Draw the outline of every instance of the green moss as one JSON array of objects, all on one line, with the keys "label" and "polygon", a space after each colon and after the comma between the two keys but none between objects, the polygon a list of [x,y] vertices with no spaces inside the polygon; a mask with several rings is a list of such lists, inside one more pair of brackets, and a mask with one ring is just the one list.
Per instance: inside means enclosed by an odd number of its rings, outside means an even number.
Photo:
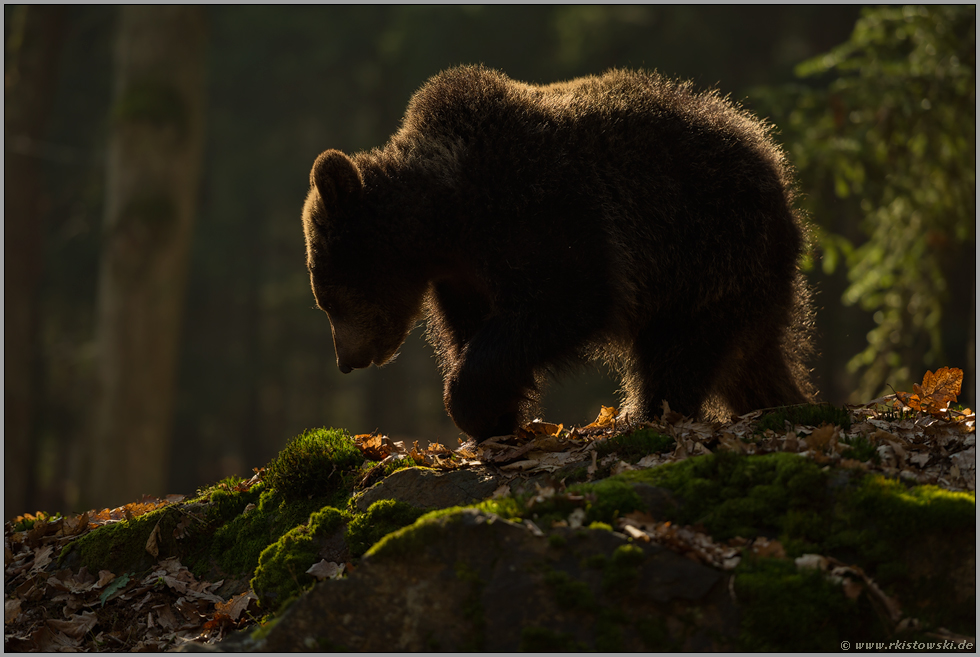
[{"label": "green moss", "polygon": [[925,557],[940,550],[950,555],[963,555],[964,559],[975,552],[975,532],[976,524],[975,493],[953,492],[929,485],[913,486],[878,475],[869,475],[842,493],[834,515],[832,528],[825,541],[827,554],[846,550],[887,591],[895,594],[907,608],[907,612],[923,621],[945,626],[955,632],[965,633],[975,627],[975,589],[963,585],[964,578],[971,577],[975,567],[972,561],[957,565]]},{"label": "green moss", "polygon": [[455,563],[455,571],[457,578],[470,586],[466,597],[463,601],[461,610],[463,618],[470,623],[471,633],[461,649],[468,651],[482,651],[485,644],[486,620],[482,600],[482,596],[486,583],[475,568],[463,561]]},{"label": "green moss", "polygon": [[329,506],[313,513],[310,517],[308,525],[311,534],[316,535],[328,535],[332,533],[351,518],[351,514]]},{"label": "green moss", "polygon": [[617,435],[606,440],[596,443],[596,450],[600,458],[615,452],[622,460],[633,463],[645,456],[671,450],[676,443],[672,437],[647,428],[638,430],[628,434]]},{"label": "green moss", "polygon": [[587,556],[583,559],[581,564],[583,569],[592,569],[601,570],[605,568],[608,562],[608,559],[606,555],[600,553],[596,553]]},{"label": "green moss", "polygon": [[[683,524],[701,524],[715,540],[723,541],[738,535],[748,539],[757,536],[778,537],[790,558],[809,552],[831,556],[862,567],[886,592],[902,600],[907,614],[967,634],[974,625],[975,592],[962,583],[974,566],[969,557],[975,550],[975,494],[951,492],[932,486],[915,486],[875,474],[867,475],[857,470],[825,469],[797,455],[780,453],[754,457],[719,453],[647,470],[625,472],[610,481],[643,482],[671,489],[682,503],[675,509],[667,511],[664,519]],[[939,552],[951,556],[962,555],[962,564],[940,563],[922,556]]]},{"label": "green moss", "polygon": [[317,561],[318,546],[314,541],[307,527],[301,526],[293,529],[262,551],[255,574],[250,583],[252,589],[258,597],[260,606],[267,613],[274,613],[281,602],[311,586],[315,581],[313,577],[305,572]]},{"label": "green moss", "polygon": [[414,467],[419,467],[419,464],[413,459],[409,457],[405,457],[403,458],[395,459],[384,466],[383,471],[380,478],[384,478],[397,471],[402,469]]},{"label": "green moss", "polygon": [[352,556],[359,557],[385,536],[414,522],[426,513],[426,510],[420,509],[404,502],[393,500],[379,500],[371,505],[365,512],[354,517],[348,525],[346,539]]},{"label": "green moss", "polygon": [[790,423],[791,427],[796,425],[817,426],[827,423],[838,426],[846,431],[851,425],[851,418],[849,412],[841,406],[840,408],[827,404],[808,404],[804,405],[780,407],[763,415],[760,419],[757,426],[759,431],[770,429],[778,433],[786,432],[786,422]]},{"label": "green moss", "polygon": [[577,484],[569,488],[569,491],[586,496],[586,522],[601,522],[610,525],[614,524],[617,516],[643,508],[643,501],[627,481],[615,477],[591,483]]},{"label": "green moss", "polygon": [[464,507],[452,507],[426,513],[420,517],[412,524],[401,528],[388,534],[378,541],[365,552],[363,556],[371,556],[375,558],[402,558],[406,555],[420,552],[443,532],[443,527],[449,523],[457,522]]},{"label": "green moss", "polygon": [[557,605],[561,608],[567,610],[577,610],[590,611],[595,609],[595,599],[591,590],[586,583],[573,579],[569,574],[563,571],[548,569],[544,576],[544,581],[554,592]]},{"label": "green moss", "polygon": [[637,546],[632,544],[622,544],[614,550],[609,561],[605,564],[603,576],[603,586],[607,591],[624,590],[629,590],[634,587],[639,575],[639,568],[645,559],[645,552]]},{"label": "green moss", "polygon": [[491,513],[512,521],[520,522],[527,510],[526,503],[527,497],[517,497],[509,495],[499,498],[486,500],[476,505],[477,508],[488,513]]},{"label": "green moss", "polygon": [[251,633],[250,637],[252,641],[259,642],[265,639],[269,633],[278,623],[281,617],[269,618],[267,616],[268,620],[259,624]]},{"label": "green moss", "polygon": [[614,611],[610,609],[604,609],[599,612],[595,622],[595,650],[598,652],[623,652],[623,640],[622,631],[620,625],[620,619]]},{"label": "green moss", "polygon": [[[173,554],[175,549],[174,529],[182,517],[176,506],[166,506],[130,520],[105,525],[68,544],[62,551],[59,559],[63,562],[71,555],[92,572],[105,569],[117,573],[146,570],[159,560]],[[154,557],[145,550],[151,533],[158,524],[160,528],[158,541],[159,557]]]},{"label": "green moss", "polygon": [[258,565],[261,552],[293,528],[306,523],[313,512],[330,505],[327,497],[322,497],[286,503],[276,489],[268,489],[261,492],[256,508],[246,513],[242,513],[229,522],[217,528],[214,533],[211,552],[221,570],[231,576],[252,575]]},{"label": "green moss", "polygon": [[684,501],[669,520],[686,524],[702,523],[714,539],[724,541],[736,536],[749,537],[781,533],[784,516],[789,512],[822,509],[826,504],[827,474],[814,463],[794,454],[779,453],[756,457],[744,457],[726,451],[648,470],[627,472],[617,477],[627,481],[641,481],[672,490]]},{"label": "green moss", "polygon": [[555,549],[559,550],[564,548],[567,543],[567,539],[563,535],[555,533],[550,533],[548,537],[549,546]]},{"label": "green moss", "polygon": [[742,612],[738,649],[747,651],[824,652],[839,650],[842,640],[854,641],[871,636],[888,636],[868,603],[861,605],[845,596],[841,586],[828,580],[821,571],[814,569],[799,570],[792,560],[762,559],[745,559],[735,572],[735,590]]},{"label": "green moss", "polygon": [[316,580],[305,572],[319,560],[318,555],[320,543],[317,539],[325,538],[342,526],[350,518],[349,513],[327,506],[311,514],[307,524],[294,527],[261,552],[254,576],[251,581],[251,587],[258,597],[260,606],[268,613],[274,613],[286,602],[314,584]]},{"label": "green moss", "polygon": [[[358,468],[363,461],[363,456],[346,430],[328,429],[317,429],[307,431],[293,438],[267,466],[265,481],[272,487],[280,492],[287,501],[303,500],[311,497],[340,496],[347,497],[351,491]],[[340,507],[338,498],[334,503]]]},{"label": "green moss", "polygon": [[555,632],[547,628],[535,626],[522,627],[519,651],[526,652],[551,653],[556,652],[583,652],[588,650],[588,646],[576,640],[569,634]]}]

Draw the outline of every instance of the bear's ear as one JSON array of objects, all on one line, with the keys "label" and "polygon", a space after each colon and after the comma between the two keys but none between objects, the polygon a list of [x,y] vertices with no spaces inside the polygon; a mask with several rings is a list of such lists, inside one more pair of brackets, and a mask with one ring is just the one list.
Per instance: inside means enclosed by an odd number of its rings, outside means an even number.
[{"label": "bear's ear", "polygon": [[316,188],[327,208],[335,207],[357,197],[361,191],[362,183],[359,172],[354,164],[347,155],[337,150],[327,150],[318,156],[312,168],[310,176],[312,186]]}]

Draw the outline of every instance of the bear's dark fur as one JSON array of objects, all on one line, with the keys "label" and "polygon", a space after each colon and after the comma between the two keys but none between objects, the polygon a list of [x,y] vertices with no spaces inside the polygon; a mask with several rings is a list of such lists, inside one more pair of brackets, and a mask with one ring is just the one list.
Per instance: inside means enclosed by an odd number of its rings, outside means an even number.
[{"label": "bear's dark fur", "polygon": [[315,160],[303,215],[310,275],[315,298],[331,322],[338,366],[343,372],[391,361],[413,325],[424,316],[444,374],[444,406],[459,428],[478,439],[509,433],[528,417],[543,378],[583,359],[602,358],[620,373],[628,417],[639,420],[658,416],[664,399],[675,410],[690,414],[724,405],[736,413],[810,400],[812,394],[804,361],[809,352],[810,309],[807,291],[797,268],[805,237],[793,203],[792,170],[765,125],[715,92],[703,93],[654,73],[621,70],[546,86],[527,85],[477,65],[450,69],[430,79],[412,98],[400,129],[383,148],[349,156],[329,149]]}]

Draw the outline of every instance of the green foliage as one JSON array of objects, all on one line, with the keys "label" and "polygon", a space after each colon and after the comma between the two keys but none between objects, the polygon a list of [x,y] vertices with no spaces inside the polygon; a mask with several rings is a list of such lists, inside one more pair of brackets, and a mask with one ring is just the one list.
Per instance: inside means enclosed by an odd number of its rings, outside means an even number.
[{"label": "green foliage", "polygon": [[[944,365],[943,324],[950,311],[967,323],[969,300],[950,298],[950,290],[961,285],[966,297],[974,280],[956,281],[950,274],[969,265],[975,239],[975,5],[938,6],[865,7],[848,42],[798,66],[797,75],[830,82],[817,90],[795,85],[783,93],[780,124],[811,203],[811,215],[826,226],[819,234],[825,272],[831,273],[843,260],[851,283],[842,296],[845,304],[856,304],[872,314],[876,326],[867,334],[867,347],[851,359],[847,368],[862,375],[855,397],[866,399],[881,394],[886,383],[903,390],[927,368]],[[851,235],[850,224],[860,223],[861,235]],[[835,227],[829,218],[840,217]]]},{"label": "green foliage", "polygon": [[349,493],[357,467],[363,462],[363,456],[346,430],[328,429],[322,428],[308,431],[293,438],[268,465],[265,479],[269,485],[281,493],[286,501]]},{"label": "green foliage", "polygon": [[393,500],[379,500],[371,505],[365,512],[354,517],[348,525],[346,539],[352,556],[359,557],[369,550],[376,543],[389,534],[413,523],[428,512],[404,502]]},{"label": "green foliage", "polygon": [[647,428],[648,429],[640,429],[629,434],[618,435],[596,444],[596,450],[600,458],[612,453],[617,453],[622,460],[632,463],[647,455],[663,452],[672,449],[675,443],[674,438]]},{"label": "green foliage", "polygon": [[808,405],[781,407],[769,412],[761,417],[757,426],[760,431],[770,429],[782,434],[786,429],[786,422],[789,422],[791,427],[795,425],[818,426],[827,423],[841,427],[845,431],[851,427],[851,418],[846,409],[826,404],[806,404]]}]

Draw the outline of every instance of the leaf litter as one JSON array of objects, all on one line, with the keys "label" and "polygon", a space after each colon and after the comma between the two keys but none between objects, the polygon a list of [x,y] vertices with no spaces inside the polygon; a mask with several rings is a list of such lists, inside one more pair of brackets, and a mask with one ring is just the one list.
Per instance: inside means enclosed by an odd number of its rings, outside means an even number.
[{"label": "leaf litter", "polygon": [[[164,651],[188,641],[214,644],[228,632],[255,622],[246,612],[258,600],[250,590],[226,600],[213,592],[224,583],[200,581],[174,557],[161,560],[142,580],[129,573],[115,574],[105,569],[93,574],[84,565],[76,571],[56,568],[57,554],[66,542],[98,527],[134,518],[165,505],[182,501],[184,496],[169,496],[163,499],[147,498],[120,508],[94,511],[63,518],[29,513],[5,524],[5,650],[39,652],[130,651]],[[155,538],[160,532],[156,526],[145,549],[152,555],[157,549]],[[18,531],[13,529],[32,523],[29,529]]]}]

